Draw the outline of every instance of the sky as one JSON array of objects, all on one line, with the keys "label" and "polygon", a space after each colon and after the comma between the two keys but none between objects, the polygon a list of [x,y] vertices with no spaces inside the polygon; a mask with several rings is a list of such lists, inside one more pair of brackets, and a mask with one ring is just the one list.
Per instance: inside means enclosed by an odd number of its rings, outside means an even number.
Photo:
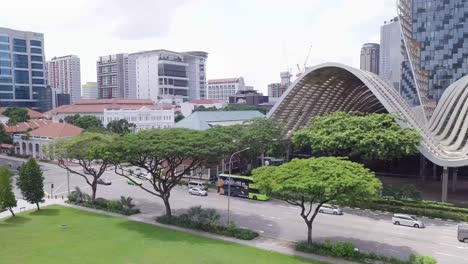
[{"label": "sky", "polygon": [[[73,54],[81,58],[81,82],[96,81],[96,61],[99,56],[117,53],[129,53],[146,50],[165,49],[176,51],[186,51],[199,50],[208,52],[207,75],[208,79],[235,77],[242,76],[247,84],[266,94],[268,84],[280,81],[279,73],[289,69],[293,75],[298,74],[297,63],[302,70],[304,64],[311,66],[326,62],[339,62],[359,68],[359,55],[362,44],[368,42],[379,42],[381,25],[396,15],[395,0],[132,0],[75,0],[71,1],[57,0],[18,0],[2,2],[2,14],[0,18],[0,27],[44,33],[46,59]],[[309,48],[310,56],[306,63]]]}]

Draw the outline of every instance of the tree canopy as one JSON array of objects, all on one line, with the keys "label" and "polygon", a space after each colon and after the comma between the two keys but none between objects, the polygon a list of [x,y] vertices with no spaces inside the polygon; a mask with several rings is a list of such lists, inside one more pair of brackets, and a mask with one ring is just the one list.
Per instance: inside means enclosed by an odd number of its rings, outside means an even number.
[{"label": "tree canopy", "polygon": [[395,159],[418,153],[417,147],[422,138],[417,130],[401,128],[396,121],[399,118],[392,114],[365,114],[337,112],[325,116],[315,117],[308,126],[296,132],[292,139],[294,144],[298,146],[309,146],[313,152],[327,155],[328,156],[357,156],[366,159],[373,159],[384,160]]},{"label": "tree canopy", "polygon": [[11,143],[11,139],[9,135],[6,132],[5,127],[1,122],[0,125],[0,144],[5,143]]},{"label": "tree canopy", "polygon": [[172,129],[150,130],[144,130],[134,134],[128,134],[114,141],[107,152],[112,157],[116,173],[130,180],[133,180],[133,172],[126,167],[131,166],[135,166],[142,169],[149,177],[148,181],[151,185],[151,189],[145,185],[138,186],[145,191],[162,199],[166,208],[166,215],[171,216],[171,210],[169,201],[171,189],[178,184],[184,175],[204,164],[214,162],[219,159],[226,143],[205,131],[199,131],[177,128]]},{"label": "tree canopy", "polygon": [[[323,204],[335,201],[344,201],[357,198],[363,199],[372,197],[377,195],[378,190],[382,187],[381,183],[369,169],[365,168],[360,164],[352,162],[343,158],[331,157],[319,157],[321,158],[301,159],[295,159],[290,162],[277,166],[266,166],[258,168],[253,171],[254,180],[257,188],[267,194],[285,201],[290,204],[301,208],[301,216],[304,220],[308,228],[308,242],[312,242],[312,224],[320,208]],[[312,204],[316,204],[315,210]]]},{"label": "tree canopy", "polygon": [[185,117],[181,112],[177,112],[175,115],[175,119],[174,119],[176,123],[184,119]]},{"label": "tree canopy", "polygon": [[21,122],[25,122],[29,120],[30,120],[30,116],[29,116],[27,108],[15,107],[10,107],[12,108],[8,108],[2,113],[3,115],[8,117],[9,118],[8,123],[10,125],[14,125]]},{"label": "tree canopy", "polygon": [[39,202],[42,202],[44,197],[44,185],[43,183],[44,179],[41,168],[37,162],[32,158],[31,158],[22,166],[19,172],[19,176],[17,180],[17,186],[21,191],[23,198],[27,201],[32,204],[36,204],[38,210],[40,210],[39,206]]},{"label": "tree canopy", "polygon": [[15,215],[13,211],[12,208],[17,206],[17,201],[13,192],[12,187],[12,176],[11,172],[6,168],[8,167],[1,167],[0,170],[0,211],[3,209],[8,209],[11,213],[14,217]]},{"label": "tree canopy", "polygon": [[81,116],[77,114],[73,116],[66,116],[64,119],[65,122],[79,127],[88,131],[97,132],[103,132],[104,128],[102,122],[97,117],[93,116]]},{"label": "tree canopy", "polygon": [[135,130],[136,126],[134,123],[130,123],[126,120],[125,119],[122,119],[118,120],[114,120],[108,123],[106,128],[109,132],[121,135],[127,134],[132,132]]},{"label": "tree canopy", "polygon": [[[107,152],[108,147],[114,139],[112,135],[88,132],[86,132],[76,137],[64,139],[57,139],[49,143],[46,148],[47,156],[54,157],[59,161],[58,166],[67,170],[73,175],[81,176],[92,189],[92,201],[94,202],[96,197],[98,181],[105,171],[111,165],[110,161],[111,157]],[[77,166],[73,166],[72,161],[78,163],[80,170],[77,169]]]}]

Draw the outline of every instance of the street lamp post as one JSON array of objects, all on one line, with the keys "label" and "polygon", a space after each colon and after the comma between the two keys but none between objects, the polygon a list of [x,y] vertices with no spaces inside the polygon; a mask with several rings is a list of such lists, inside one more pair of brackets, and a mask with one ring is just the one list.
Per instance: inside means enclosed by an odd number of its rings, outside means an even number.
[{"label": "street lamp post", "polygon": [[232,158],[235,157],[233,156],[242,152],[250,149],[250,147],[248,147],[246,148],[241,150],[233,153],[230,157],[229,164],[229,173],[228,190],[228,200],[227,217],[227,224],[229,224],[230,220],[230,206],[231,188],[231,178]]}]

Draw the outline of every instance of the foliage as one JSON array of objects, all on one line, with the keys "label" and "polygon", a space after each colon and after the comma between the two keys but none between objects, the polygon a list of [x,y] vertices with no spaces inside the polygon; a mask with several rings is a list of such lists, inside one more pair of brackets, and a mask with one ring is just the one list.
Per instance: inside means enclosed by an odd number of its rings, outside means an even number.
[{"label": "foliage", "polygon": [[119,120],[114,120],[108,123],[106,128],[109,132],[114,133],[120,135],[124,135],[132,132],[135,130],[136,126],[134,123],[130,123],[126,120],[125,119],[121,119]]},{"label": "foliage", "polygon": [[402,186],[390,185],[384,185],[384,186],[382,190],[382,196],[390,197],[396,200],[421,200],[421,194],[416,188],[414,185],[406,185]]},{"label": "foliage", "polygon": [[172,129],[152,130],[144,130],[134,134],[128,134],[114,141],[108,149],[108,158],[112,160],[115,170],[117,174],[131,180],[131,171],[125,168],[127,165],[134,166],[141,168],[143,173],[150,175],[148,181],[152,188],[147,185],[137,185],[143,190],[162,199],[166,209],[166,215],[170,216],[171,212],[169,200],[172,188],[178,184],[184,175],[206,163],[217,161],[222,154],[222,151],[228,143],[223,141],[219,138],[212,137],[209,132],[177,128]]},{"label": "foliage", "polygon": [[9,171],[7,167],[1,167],[0,170],[0,212],[4,209],[9,209],[9,210],[14,217],[15,215],[13,211],[12,208],[17,206],[17,201],[13,192],[12,187],[12,175],[10,171]]},{"label": "foliage", "polygon": [[175,115],[175,119],[174,119],[176,123],[184,119],[185,117],[181,112],[177,112]]},{"label": "foliage", "polygon": [[157,221],[164,224],[174,225],[186,228],[199,230],[203,231],[236,238],[244,240],[251,240],[258,236],[258,233],[247,229],[237,228],[234,222],[230,222],[227,227],[222,226],[219,224],[220,216],[215,209],[204,209],[200,206],[195,207],[191,207],[187,213],[176,216],[169,217],[165,215],[157,218]]},{"label": "foliage", "polygon": [[198,105],[200,106],[195,106],[193,110],[193,112],[202,111],[218,111],[218,109],[217,108],[213,106],[211,107],[206,107],[202,105]]},{"label": "foliage", "polygon": [[0,144],[4,143],[9,144],[13,143],[12,142],[11,138],[10,137],[6,132],[5,127],[1,122],[0,125]]},{"label": "foliage", "polygon": [[[51,142],[46,146],[45,151],[48,156],[58,158],[58,166],[69,171],[73,175],[81,176],[92,189],[92,201],[95,200],[97,191],[98,181],[110,165],[110,158],[107,152],[107,147],[113,141],[114,137],[110,135],[97,133],[86,132],[76,137],[64,139],[57,139]],[[71,164],[71,160],[77,162],[81,170]]]},{"label": "foliage", "polygon": [[30,120],[30,116],[29,116],[27,108],[15,107],[10,107],[12,108],[8,108],[1,114],[8,117],[9,118],[8,123],[10,125],[15,125],[22,122],[26,122],[26,121]]},{"label": "foliage", "polygon": [[[288,163],[273,167],[269,166],[261,167],[254,170],[253,175],[256,186],[261,192],[285,201],[290,204],[301,208],[301,216],[304,220],[308,228],[308,241],[312,242],[312,224],[317,214],[319,209],[322,205],[331,201],[340,201],[348,199],[363,198],[368,198],[376,196],[378,190],[382,187],[381,183],[372,172],[360,164],[349,161],[343,158],[329,157],[319,157],[321,158],[301,159],[295,159]],[[312,204],[316,204],[314,211]]]},{"label": "foliage", "polygon": [[373,159],[384,160],[395,159],[418,153],[417,147],[422,138],[418,131],[411,129],[405,129],[400,127],[395,120],[402,122],[394,114],[354,114],[341,112],[337,112],[325,116],[315,117],[308,126],[298,131],[294,134],[292,139],[294,144],[300,146],[309,146],[314,153],[323,154],[330,156],[357,156],[367,159]]},{"label": "foliage", "polygon": [[55,264],[110,263],[174,263],[205,264],[209,263],[224,264],[243,263],[268,264],[323,264],[323,262],[308,260],[294,256],[290,256],[233,243],[218,240],[135,221],[122,217],[112,217],[67,207],[52,205],[38,212],[25,212],[19,217],[0,220],[0,243],[7,246],[0,247],[0,263],[5,264],[10,263],[14,264],[39,263]]},{"label": "foliage", "polygon": [[39,206],[39,202],[42,202],[45,195],[44,192],[44,179],[42,171],[39,165],[35,160],[36,159],[31,158],[23,165],[21,167],[17,181],[17,186],[21,191],[23,198],[27,201],[32,204],[36,204],[38,210],[40,210]]},{"label": "foliage", "polygon": [[83,129],[103,128],[102,122],[97,117],[93,116],[81,116],[76,120],[74,125],[75,125]]},{"label": "foliage", "polygon": [[[328,243],[323,244],[317,243],[310,243],[305,241],[303,242],[296,243],[295,248],[298,251],[320,255],[341,258],[353,261],[360,263],[373,263],[404,264],[435,264],[437,263],[433,257],[411,254],[408,260],[403,260],[391,257],[364,252],[359,251],[355,251],[355,247],[352,243],[348,242],[338,242],[334,244]],[[435,262],[414,262],[417,260],[419,261],[420,259],[433,261]]]},{"label": "foliage", "polygon": [[76,186],[76,190],[71,193],[68,197],[68,202],[73,204],[91,208],[103,210],[122,214],[127,215],[131,215],[140,213],[140,210],[137,208],[135,208],[135,204],[132,203],[133,198],[121,196],[120,200],[109,200],[102,198],[96,198],[93,204],[91,197],[87,194],[83,192]]},{"label": "foliage", "polygon": [[76,125],[77,120],[80,118],[80,115],[76,114],[72,116],[66,116],[63,121],[70,124],[75,125]]}]

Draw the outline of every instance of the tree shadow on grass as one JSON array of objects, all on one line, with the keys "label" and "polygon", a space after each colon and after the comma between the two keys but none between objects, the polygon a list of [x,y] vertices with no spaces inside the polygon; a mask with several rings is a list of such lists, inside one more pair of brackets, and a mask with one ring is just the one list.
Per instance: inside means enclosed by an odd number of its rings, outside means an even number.
[{"label": "tree shadow on grass", "polygon": [[33,212],[30,213],[30,215],[37,216],[41,216],[39,215],[46,216],[55,216],[60,214],[60,209],[50,208],[42,208],[44,209],[37,210]]},{"label": "tree shadow on grass", "polygon": [[0,223],[0,228],[3,227],[12,227],[25,224],[31,221],[31,219],[27,217],[17,215],[17,216],[14,217],[12,216]]}]

